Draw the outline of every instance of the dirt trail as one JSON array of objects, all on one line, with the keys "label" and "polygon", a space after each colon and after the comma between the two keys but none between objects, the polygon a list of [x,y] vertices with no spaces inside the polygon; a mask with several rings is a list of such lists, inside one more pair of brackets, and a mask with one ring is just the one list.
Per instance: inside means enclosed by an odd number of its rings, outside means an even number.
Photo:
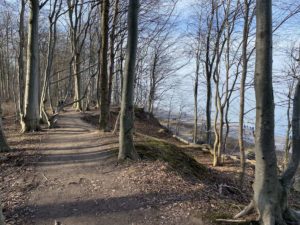
[{"label": "dirt trail", "polygon": [[50,130],[44,143],[40,149],[42,156],[36,166],[36,178],[37,188],[31,191],[27,210],[32,212],[31,218],[27,218],[24,224],[49,225],[53,225],[55,220],[59,221],[64,225],[95,225],[102,224],[108,225],[143,224],[148,214],[153,216],[153,212],[148,210],[143,211],[139,210],[138,198],[134,197],[128,188],[123,188],[116,180],[121,167],[116,165],[116,156],[117,138],[109,134],[100,134],[95,127],[81,120],[81,114],[73,111],[69,111],[59,116],[58,123],[59,128]]}]

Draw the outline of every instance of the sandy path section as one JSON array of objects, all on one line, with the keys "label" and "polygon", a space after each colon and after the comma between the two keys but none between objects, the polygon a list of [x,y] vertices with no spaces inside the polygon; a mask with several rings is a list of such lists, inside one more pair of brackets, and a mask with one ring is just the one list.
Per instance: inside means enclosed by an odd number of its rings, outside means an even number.
[{"label": "sandy path section", "polygon": [[58,128],[49,130],[45,142],[40,149],[42,156],[36,166],[36,179],[37,187],[31,191],[27,207],[31,214],[24,224],[49,225],[53,225],[55,220],[60,222],[64,225],[109,225],[144,224],[148,217],[155,217],[155,213],[151,210],[139,210],[139,200],[142,196],[133,196],[128,188],[122,188],[122,184],[119,184],[116,179],[120,170],[116,164],[116,155],[115,150],[118,145],[118,138],[109,134],[102,134],[93,126],[81,120],[81,114],[70,110],[59,116],[58,123]]}]

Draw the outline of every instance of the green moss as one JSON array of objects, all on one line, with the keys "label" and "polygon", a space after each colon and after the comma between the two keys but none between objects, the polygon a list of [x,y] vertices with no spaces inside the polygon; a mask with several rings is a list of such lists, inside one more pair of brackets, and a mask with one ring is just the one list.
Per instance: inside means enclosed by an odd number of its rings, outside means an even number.
[{"label": "green moss", "polygon": [[168,163],[170,167],[181,174],[190,175],[200,178],[207,172],[207,168],[199,163],[194,159],[182,150],[176,146],[172,144],[154,139],[149,138],[142,142],[136,144],[136,148],[141,158],[141,159],[156,160],[160,160]]}]

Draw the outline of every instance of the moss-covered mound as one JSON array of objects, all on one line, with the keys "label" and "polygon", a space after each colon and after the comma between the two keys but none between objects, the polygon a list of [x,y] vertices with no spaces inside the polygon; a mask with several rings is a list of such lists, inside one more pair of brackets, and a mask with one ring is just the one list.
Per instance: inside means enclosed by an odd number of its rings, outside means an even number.
[{"label": "moss-covered mound", "polygon": [[172,169],[178,172],[183,175],[193,176],[202,179],[207,173],[207,168],[199,163],[198,162],[175,145],[165,142],[154,139],[146,139],[137,143],[136,144],[136,148],[142,160],[160,160],[166,162],[170,167]]}]

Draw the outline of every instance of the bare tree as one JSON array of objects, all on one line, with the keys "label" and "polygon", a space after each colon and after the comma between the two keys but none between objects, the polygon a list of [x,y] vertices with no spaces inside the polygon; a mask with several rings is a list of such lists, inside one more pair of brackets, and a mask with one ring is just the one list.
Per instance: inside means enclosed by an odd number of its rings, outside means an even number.
[{"label": "bare tree", "polygon": [[30,0],[30,13],[28,33],[27,59],[26,83],[25,84],[24,109],[24,114],[21,119],[22,132],[35,131],[40,129],[39,118],[39,90],[40,86],[39,84],[40,80],[39,67],[39,32],[38,28],[39,20],[39,12],[40,8],[38,0]]},{"label": "bare tree", "polygon": [[272,75],[272,0],[262,0],[257,2],[256,11],[256,27],[257,31],[256,38],[256,54],[255,77],[256,114],[255,149],[256,157],[255,180],[253,187],[254,189],[254,196],[253,200],[248,207],[235,217],[237,218],[246,214],[254,207],[258,211],[261,224],[268,225],[283,224],[288,225],[300,223],[300,213],[289,208],[287,197],[294,177],[298,167],[300,158],[300,80],[298,80],[293,101],[293,117],[292,128],[293,136],[292,145],[293,153],[288,168],[279,179],[277,172],[277,160],[275,151],[274,128],[274,105]]},{"label": "bare tree", "polygon": [[101,84],[100,91],[100,130],[102,130],[106,131],[110,128],[108,127],[109,123],[109,103],[108,96],[109,98],[108,87],[108,70],[107,72],[108,64],[108,53],[107,55],[108,48],[108,44],[109,14],[109,10],[110,4],[109,0],[105,0],[102,2],[101,9],[101,37],[100,58],[100,86]]},{"label": "bare tree", "polygon": [[114,7],[113,17],[112,22],[112,26],[111,31],[109,36],[110,38],[110,62],[109,69],[108,88],[108,104],[110,107],[112,95],[112,88],[113,76],[115,72],[115,47],[116,31],[119,15],[119,0],[115,0]]},{"label": "bare tree", "polygon": [[23,97],[24,91],[24,46],[25,42],[24,25],[25,17],[24,19],[26,1],[25,0],[21,0],[20,5],[19,27],[19,51],[18,60],[19,74],[18,78],[19,88],[19,97],[18,95],[19,101],[19,111],[20,115],[23,115],[24,113],[24,101]]},{"label": "bare tree", "polygon": [[[46,65],[44,75],[44,79],[40,103],[40,118],[45,121],[44,122],[48,124],[48,127],[51,127],[52,125],[51,121],[48,115],[45,107],[46,101],[47,91],[50,87],[49,86],[49,79],[53,68],[54,52],[56,44],[57,38],[57,25],[56,25],[60,15],[62,6],[62,0],[55,0],[51,6],[52,10],[49,15],[48,20],[49,18],[49,28],[48,45],[47,54]],[[50,100],[49,98],[50,102],[51,104],[51,98]],[[54,111],[53,108],[52,111]]]},{"label": "bare tree", "polygon": [[246,82],[248,67],[249,56],[248,53],[248,42],[250,26],[251,25],[254,13],[254,9],[251,16],[251,6],[254,2],[251,0],[244,0],[243,16],[244,20],[243,31],[242,54],[242,70],[240,86],[240,104],[239,125],[239,140],[240,156],[241,172],[240,183],[243,184],[244,176],[246,168],[246,162],[245,164],[246,159],[245,155],[244,138],[244,124],[245,102]]},{"label": "bare tree", "polygon": [[72,58],[72,62],[74,78],[74,106],[77,110],[82,111],[81,85],[82,85],[80,73],[81,69],[82,57],[82,52],[89,28],[93,20],[92,18],[93,8],[97,5],[93,3],[91,7],[88,11],[87,15],[84,13],[87,11],[86,9],[91,3],[84,4],[84,0],[67,0],[70,26],[70,35]]},{"label": "bare tree", "polygon": [[134,123],[133,119],[134,115],[134,108],[133,104],[134,96],[133,97],[134,91],[135,69],[137,47],[138,33],[138,18],[139,4],[139,0],[129,0],[128,17],[128,38],[127,45],[126,62],[122,94],[121,112],[120,117],[120,128],[119,141],[120,143],[118,159],[120,160],[131,159],[137,159],[138,155],[135,149],[133,141],[133,129]]}]

